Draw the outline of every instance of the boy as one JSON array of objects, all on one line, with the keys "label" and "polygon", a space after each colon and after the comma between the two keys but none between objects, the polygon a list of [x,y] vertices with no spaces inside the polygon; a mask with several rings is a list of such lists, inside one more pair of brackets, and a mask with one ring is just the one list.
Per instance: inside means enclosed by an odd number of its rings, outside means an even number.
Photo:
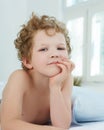
[{"label": "boy", "polygon": [[[70,45],[70,41],[67,30],[64,24],[58,21],[54,17],[44,16],[39,17],[33,14],[31,18],[27,24],[23,25],[22,29],[21,29],[15,42],[15,46],[18,52],[18,57],[22,64],[23,69],[13,72],[9,78],[6,86],[4,90],[3,95],[1,110],[1,129],[4,130],[61,130],[65,130],[69,128],[71,121],[71,95],[73,83],[71,73],[75,65],[68,59],[68,55],[71,51]],[[47,123],[50,119],[52,126],[47,125]]]}]

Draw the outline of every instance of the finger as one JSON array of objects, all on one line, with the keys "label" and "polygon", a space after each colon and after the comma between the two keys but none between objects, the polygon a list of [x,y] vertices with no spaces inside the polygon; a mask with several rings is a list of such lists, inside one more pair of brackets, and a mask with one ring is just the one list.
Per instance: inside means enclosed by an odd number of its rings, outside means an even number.
[{"label": "finger", "polygon": [[75,68],[75,64],[72,62],[71,66],[71,70],[73,70]]},{"label": "finger", "polygon": [[[66,61],[66,64],[69,66],[67,66],[70,71],[71,69],[71,71],[75,68],[75,64],[67,58],[64,58],[63,56],[62,61],[64,61],[64,64]],[[69,64],[67,64],[67,63],[68,63]]]},{"label": "finger", "polygon": [[71,62],[69,61],[60,61],[60,63],[64,65],[67,69],[68,72],[71,72],[74,67],[73,67]]},{"label": "finger", "polygon": [[63,73],[65,75],[67,71],[67,69],[65,65],[61,63],[58,63],[57,66],[61,68],[61,73]]}]

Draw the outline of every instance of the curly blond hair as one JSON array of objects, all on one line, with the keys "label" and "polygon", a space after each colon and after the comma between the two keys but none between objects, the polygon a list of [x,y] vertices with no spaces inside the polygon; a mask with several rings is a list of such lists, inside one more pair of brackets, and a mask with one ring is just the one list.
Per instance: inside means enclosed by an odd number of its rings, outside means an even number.
[{"label": "curly blond hair", "polygon": [[[71,53],[70,40],[69,36],[68,35],[68,31],[64,23],[63,23],[59,21],[54,17],[50,17],[46,15],[41,16],[35,15],[33,12],[32,15],[30,19],[27,23],[22,25],[22,28],[18,34],[17,37],[14,42],[15,46],[16,50],[17,49],[19,61],[20,59],[21,63],[24,57],[28,59],[29,60],[31,60],[31,55],[33,44],[32,39],[33,41],[33,38],[38,30],[44,30],[46,31],[50,29],[54,29],[56,33],[57,32],[61,32],[65,37],[67,49],[69,54]],[[26,70],[28,69],[23,65],[23,64],[22,62],[22,68]]]}]

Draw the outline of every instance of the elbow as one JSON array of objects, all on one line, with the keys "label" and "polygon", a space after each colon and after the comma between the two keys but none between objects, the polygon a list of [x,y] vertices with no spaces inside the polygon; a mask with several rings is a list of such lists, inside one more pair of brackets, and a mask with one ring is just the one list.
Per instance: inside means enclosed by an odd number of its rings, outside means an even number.
[{"label": "elbow", "polygon": [[67,116],[65,121],[63,125],[65,129],[69,129],[71,125],[72,119],[71,115],[69,113],[69,116]]},{"label": "elbow", "polygon": [[4,124],[1,123],[1,130],[12,130],[9,125],[9,124],[6,123]]},{"label": "elbow", "polygon": [[69,118],[63,125],[64,130],[65,129],[69,129],[71,125],[71,118]]},{"label": "elbow", "polygon": [[1,130],[14,130],[12,121],[8,121],[2,122],[1,120]]},{"label": "elbow", "polygon": [[67,129],[69,129],[71,125],[72,120],[70,119],[67,126]]},{"label": "elbow", "polygon": [[65,120],[61,119],[63,120],[58,120],[52,121],[52,124],[53,126],[65,129],[69,129],[71,124],[71,117],[67,117],[69,118],[66,118],[66,120],[64,119]]},{"label": "elbow", "polygon": [[5,124],[5,125],[1,123],[1,129],[4,130],[9,130],[7,124]]},{"label": "elbow", "polygon": [[69,129],[71,125],[72,120],[70,115],[63,124],[63,128],[65,129]]}]

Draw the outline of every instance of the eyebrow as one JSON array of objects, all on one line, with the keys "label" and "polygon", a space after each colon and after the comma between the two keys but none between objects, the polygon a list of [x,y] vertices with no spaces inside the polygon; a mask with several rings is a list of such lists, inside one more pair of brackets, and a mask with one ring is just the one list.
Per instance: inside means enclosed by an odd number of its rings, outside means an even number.
[{"label": "eyebrow", "polygon": [[64,43],[60,43],[57,45],[67,45]]},{"label": "eyebrow", "polygon": [[[49,45],[49,44],[42,43],[41,46],[44,46]],[[56,45],[67,45],[64,43],[59,43]]]},{"label": "eyebrow", "polygon": [[45,46],[49,44],[42,43],[41,46]]}]

